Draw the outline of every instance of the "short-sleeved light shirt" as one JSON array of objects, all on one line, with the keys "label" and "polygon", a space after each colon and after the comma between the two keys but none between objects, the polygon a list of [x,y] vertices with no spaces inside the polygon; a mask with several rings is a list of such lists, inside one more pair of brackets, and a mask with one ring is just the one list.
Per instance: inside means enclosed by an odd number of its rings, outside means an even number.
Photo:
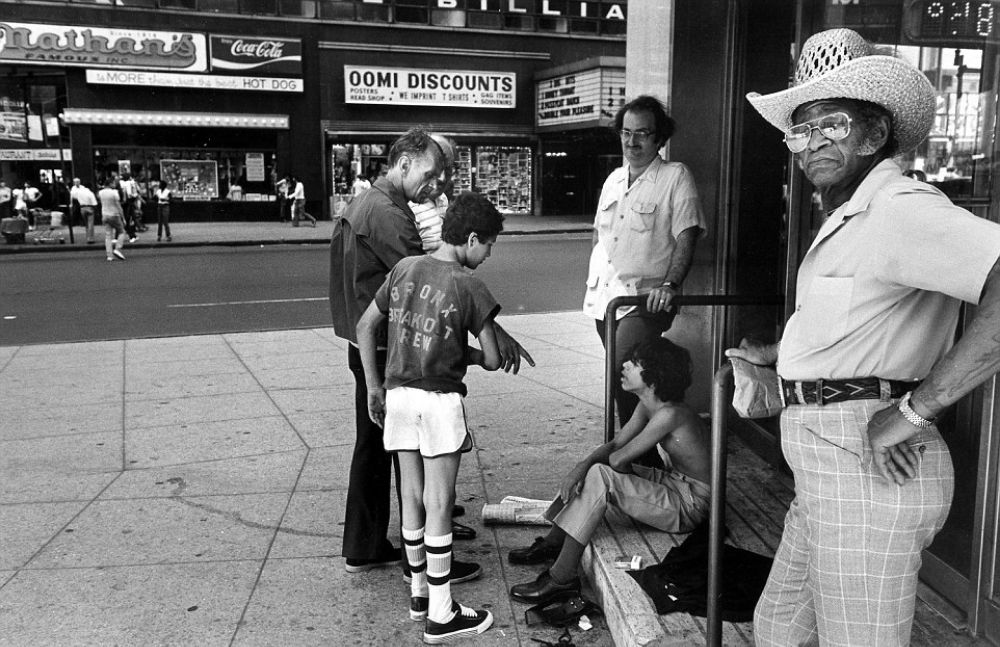
[{"label": "short-sleeved light shirt", "polygon": [[[640,176],[628,187],[629,168],[627,164],[613,171],[604,183],[594,224],[599,239],[591,254],[583,312],[599,320],[603,320],[608,303],[617,296],[631,296],[662,284],[668,271],[678,235],[691,227],[697,227],[704,236],[706,226],[693,176],[687,166],[678,162],[666,162],[657,156]],[[622,317],[627,311],[623,309],[618,311]]]},{"label": "short-sleeved light shirt", "polygon": [[81,185],[72,187],[70,191],[71,197],[72,200],[76,200],[80,206],[90,206],[92,207],[97,205],[97,199],[93,192],[88,187]]},{"label": "short-sleeved light shirt", "polygon": [[124,214],[121,204],[119,192],[115,189],[110,187],[105,187],[99,191],[98,196],[101,204],[102,214],[105,217],[118,216],[123,218]]},{"label": "short-sleeved light shirt", "polygon": [[986,278],[1000,255],[1000,226],[956,206],[938,190],[928,184],[904,177],[897,163],[887,159],[875,167],[861,183],[849,201],[837,209],[821,227],[799,269],[796,287],[796,308],[785,329],[779,350],[778,373],[787,380],[841,379],[867,377],[910,381],[923,379],[953,344],[960,302],[978,303]]},{"label": "short-sleeved light shirt", "polygon": [[457,262],[446,262],[430,256],[405,257],[391,270],[383,284],[375,294],[374,301],[379,310],[388,315],[388,349],[385,373],[385,389],[402,386],[446,393],[453,392],[466,395],[467,390],[463,382],[467,369],[467,346],[469,333],[478,336],[486,322],[495,317],[500,307],[483,282]]},{"label": "short-sleeved light shirt", "polygon": [[449,203],[448,197],[442,193],[435,201],[427,201],[421,204],[410,202],[409,205],[413,213],[424,251],[430,253],[434,251],[441,246],[442,240],[441,235],[444,217]]}]

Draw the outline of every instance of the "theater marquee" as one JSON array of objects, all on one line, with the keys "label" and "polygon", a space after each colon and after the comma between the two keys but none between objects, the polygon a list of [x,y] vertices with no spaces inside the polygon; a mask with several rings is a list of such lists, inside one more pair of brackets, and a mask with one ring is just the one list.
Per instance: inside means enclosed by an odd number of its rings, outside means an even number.
[{"label": "theater marquee", "polygon": [[344,65],[345,102],[353,104],[379,104],[485,108],[516,108],[516,73],[379,67]]}]

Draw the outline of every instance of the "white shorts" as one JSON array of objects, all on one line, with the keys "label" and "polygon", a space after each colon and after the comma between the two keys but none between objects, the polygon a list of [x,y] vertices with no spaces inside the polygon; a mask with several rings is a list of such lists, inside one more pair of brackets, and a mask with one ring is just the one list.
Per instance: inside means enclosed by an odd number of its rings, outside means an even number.
[{"label": "white shorts", "polygon": [[461,394],[434,392],[408,387],[397,387],[386,391],[386,411],[383,435],[383,441],[386,452],[407,451],[419,451],[423,457],[433,457],[451,453],[471,451],[473,439],[467,428],[463,400]]}]

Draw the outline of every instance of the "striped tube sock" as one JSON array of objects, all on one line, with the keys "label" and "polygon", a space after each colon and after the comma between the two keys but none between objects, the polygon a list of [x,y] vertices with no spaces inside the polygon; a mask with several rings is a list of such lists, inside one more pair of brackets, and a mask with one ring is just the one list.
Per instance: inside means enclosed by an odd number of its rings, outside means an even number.
[{"label": "striped tube sock", "polygon": [[425,535],[424,539],[426,548],[427,570],[427,579],[429,591],[429,600],[428,619],[438,623],[449,623],[454,616],[452,608],[453,604],[450,588],[450,575],[452,555],[452,533],[440,536]]},{"label": "striped tube sock", "polygon": [[424,543],[424,527],[411,531],[405,527],[401,529],[404,542],[406,560],[411,573],[411,597],[428,597],[427,564]]}]

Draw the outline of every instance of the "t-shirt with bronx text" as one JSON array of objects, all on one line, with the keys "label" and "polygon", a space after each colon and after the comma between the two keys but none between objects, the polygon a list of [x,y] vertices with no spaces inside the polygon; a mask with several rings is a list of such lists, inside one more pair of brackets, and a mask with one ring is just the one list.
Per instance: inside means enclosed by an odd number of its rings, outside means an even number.
[{"label": "t-shirt with bronx text", "polygon": [[415,256],[402,259],[390,272],[374,299],[379,310],[388,315],[388,345],[385,384],[386,389],[404,386],[438,392],[455,392],[465,396],[467,391],[463,381],[467,367],[466,349],[469,334],[478,336],[484,324],[495,317],[500,307],[483,282],[457,262],[442,261],[431,256]]}]

